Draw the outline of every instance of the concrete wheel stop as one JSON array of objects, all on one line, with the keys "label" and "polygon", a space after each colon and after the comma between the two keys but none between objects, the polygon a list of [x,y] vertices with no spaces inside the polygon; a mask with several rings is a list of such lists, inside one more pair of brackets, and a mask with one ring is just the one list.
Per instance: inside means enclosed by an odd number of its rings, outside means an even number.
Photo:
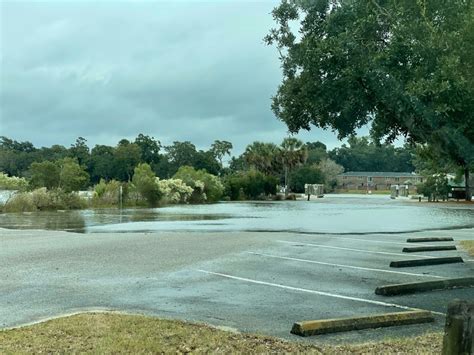
[{"label": "concrete wheel stop", "polygon": [[402,249],[402,252],[408,253],[413,252],[437,251],[457,250],[456,246],[454,245],[442,245],[438,246],[431,246],[411,247],[406,247]]},{"label": "concrete wheel stop", "polygon": [[422,310],[415,310],[411,311],[380,314],[360,317],[340,318],[334,319],[318,320],[295,322],[290,333],[304,337],[316,335],[365,329],[407,325],[433,322],[434,318],[431,312]]},{"label": "concrete wheel stop", "polygon": [[440,258],[419,259],[407,260],[397,261],[393,261],[390,263],[390,267],[398,268],[403,267],[412,267],[417,266],[436,265],[440,264],[459,263],[464,263],[463,259],[460,257],[442,257]]},{"label": "concrete wheel stop", "polygon": [[442,242],[453,241],[455,240],[451,237],[424,237],[420,238],[411,238],[407,239],[408,244],[409,243],[426,242]]},{"label": "concrete wheel stop", "polygon": [[379,295],[388,296],[394,296],[398,295],[411,294],[421,292],[435,291],[459,288],[467,288],[474,287],[474,277],[468,277],[464,278],[457,278],[433,281],[418,282],[399,284],[388,285],[377,287],[375,290],[375,294]]}]

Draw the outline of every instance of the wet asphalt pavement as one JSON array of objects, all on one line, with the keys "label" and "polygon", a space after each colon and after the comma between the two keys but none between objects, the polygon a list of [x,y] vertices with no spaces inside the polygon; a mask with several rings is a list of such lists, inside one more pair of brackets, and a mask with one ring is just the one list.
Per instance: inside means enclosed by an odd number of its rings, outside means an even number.
[{"label": "wet asphalt pavement", "polygon": [[[376,313],[403,311],[407,307],[436,311],[436,323],[351,332],[305,338],[304,341],[362,341],[417,334],[430,330],[441,330],[444,325],[444,314],[449,301],[455,298],[474,299],[474,289],[459,289],[393,297],[378,296],[373,293],[377,286],[398,283],[436,280],[441,278],[474,276],[474,260],[461,250],[406,254],[401,251],[404,246],[415,246],[404,242],[410,236],[452,236],[457,240],[474,240],[474,229],[397,234],[338,235],[320,235],[268,232],[239,232],[179,233],[175,232],[80,234],[57,231],[14,230],[0,229],[0,328],[12,327],[80,310],[101,309],[121,310],[234,328],[243,332],[252,332],[296,340],[303,340],[289,333],[294,321],[368,315]],[[463,256],[466,263],[390,269],[389,261],[431,257],[436,256]],[[432,246],[451,243],[424,243]]]}]

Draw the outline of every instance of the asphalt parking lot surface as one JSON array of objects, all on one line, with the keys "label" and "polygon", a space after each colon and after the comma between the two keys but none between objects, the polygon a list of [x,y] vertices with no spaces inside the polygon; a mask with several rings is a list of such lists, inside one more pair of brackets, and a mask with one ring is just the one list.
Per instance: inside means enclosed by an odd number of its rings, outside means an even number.
[{"label": "asphalt parking lot surface", "polygon": [[[106,309],[148,314],[167,318],[188,320],[290,339],[302,339],[288,332],[295,321],[355,316],[402,311],[413,308],[435,312],[436,323],[341,333],[307,338],[303,341],[363,341],[418,334],[430,330],[442,330],[447,303],[454,298],[474,299],[474,289],[458,289],[389,297],[374,295],[376,286],[409,282],[439,280],[443,278],[474,276],[474,259],[461,250],[402,254],[403,246],[415,246],[404,242],[410,237],[451,236],[456,240],[474,240],[473,229],[396,234],[336,235],[267,232],[159,233],[113,233],[81,234],[55,231],[9,230],[0,228],[0,328],[9,328],[81,310]],[[390,261],[435,257],[440,256],[463,256],[465,263],[402,268],[389,268]],[[444,245],[453,243],[437,242],[423,245]]]}]

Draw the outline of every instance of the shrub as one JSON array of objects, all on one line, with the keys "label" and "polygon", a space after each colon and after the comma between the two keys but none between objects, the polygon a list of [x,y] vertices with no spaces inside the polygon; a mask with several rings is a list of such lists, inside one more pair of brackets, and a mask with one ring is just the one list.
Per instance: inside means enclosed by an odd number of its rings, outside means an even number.
[{"label": "shrub", "polygon": [[28,183],[26,179],[14,176],[11,177],[4,173],[0,172],[0,189],[9,190],[23,190],[27,188],[28,187]]},{"label": "shrub", "polygon": [[[121,183],[115,180],[107,182],[105,180],[101,179],[99,183],[94,187],[94,195],[92,199],[93,206],[114,206],[119,204],[119,196]],[[125,202],[128,194],[127,184],[123,185],[122,197]]]},{"label": "shrub", "polygon": [[3,207],[3,212],[32,212],[38,210],[34,204],[30,193],[23,192],[21,193],[16,193],[7,201]]},{"label": "shrub", "polygon": [[17,193],[5,204],[4,209],[5,212],[29,212],[41,210],[75,209],[85,208],[87,206],[87,202],[75,193],[68,193],[58,189],[52,190],[48,190],[44,187],[30,192],[25,192]]},{"label": "shrub", "polygon": [[225,185],[225,194],[232,200],[256,199],[276,194],[278,180],[274,177],[265,175],[262,173],[255,170],[237,173],[230,175],[228,175],[224,181]]},{"label": "shrub", "polygon": [[298,169],[291,173],[290,178],[290,191],[298,193],[304,193],[304,184],[323,184],[325,181],[325,176],[318,167],[313,165],[314,166],[305,166]]},{"label": "shrub", "polygon": [[195,203],[217,202],[222,198],[224,187],[218,177],[208,173],[204,170],[196,170],[189,166],[181,166],[173,178],[182,180],[187,185],[194,189],[189,201]]},{"label": "shrub", "polygon": [[162,193],[162,202],[166,204],[184,203],[189,200],[193,192],[193,188],[187,185],[180,179],[174,179],[160,180],[157,177],[157,182]]},{"label": "shrub", "polygon": [[139,193],[147,202],[151,206],[156,206],[162,196],[162,192],[161,191],[158,183],[157,183],[155,174],[147,163],[142,163],[137,166],[134,170],[134,174],[132,180],[133,184]]},{"label": "shrub", "polygon": [[432,176],[431,176],[426,179],[425,183],[417,185],[417,189],[418,193],[423,195],[429,199],[435,201],[441,198],[447,200],[450,189],[446,175],[442,174],[437,174]]}]

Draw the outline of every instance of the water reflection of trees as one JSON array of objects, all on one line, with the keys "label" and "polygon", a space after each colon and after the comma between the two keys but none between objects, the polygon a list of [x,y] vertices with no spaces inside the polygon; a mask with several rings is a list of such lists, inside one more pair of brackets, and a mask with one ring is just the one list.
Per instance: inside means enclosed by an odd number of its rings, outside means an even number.
[{"label": "water reflection of trees", "polygon": [[55,212],[45,212],[23,213],[9,213],[1,215],[0,221],[0,225],[5,228],[18,229],[35,229],[58,230],[64,230],[84,233],[86,228],[86,224],[84,216],[78,211]]}]

